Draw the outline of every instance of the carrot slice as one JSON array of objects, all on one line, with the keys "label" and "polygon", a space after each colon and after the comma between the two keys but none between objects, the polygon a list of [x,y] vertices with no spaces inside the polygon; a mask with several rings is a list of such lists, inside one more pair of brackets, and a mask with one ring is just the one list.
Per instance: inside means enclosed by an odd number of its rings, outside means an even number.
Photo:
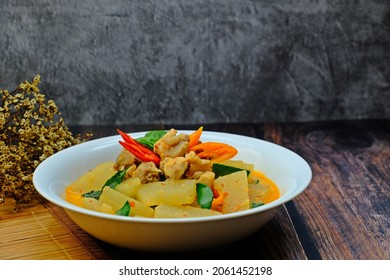
[{"label": "carrot slice", "polygon": [[224,193],[219,193],[215,190],[213,190],[214,198],[212,201],[211,207],[210,209],[221,212],[224,200]]},{"label": "carrot slice", "polygon": [[200,158],[204,159],[208,159],[212,161],[213,162],[221,162],[225,160],[227,160],[235,156],[238,152],[234,147],[224,143],[216,142],[205,142],[196,145],[190,148],[190,151],[194,151]]},{"label": "carrot slice", "polygon": [[202,126],[197,129],[199,130],[197,130],[191,134],[190,133],[189,149],[194,146],[198,144],[199,142],[199,140],[202,134],[203,128],[203,126]]},{"label": "carrot slice", "polygon": [[68,187],[66,189],[66,201],[67,201],[78,206],[81,206],[82,204],[82,197],[80,192],[75,191]]}]

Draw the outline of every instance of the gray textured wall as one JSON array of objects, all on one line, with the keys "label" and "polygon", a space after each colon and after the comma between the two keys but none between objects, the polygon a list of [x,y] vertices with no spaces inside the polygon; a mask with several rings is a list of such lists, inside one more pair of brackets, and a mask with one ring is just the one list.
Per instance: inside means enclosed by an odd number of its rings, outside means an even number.
[{"label": "gray textured wall", "polygon": [[283,1],[261,0],[122,0],[113,1],[93,0],[0,0],[0,88],[14,89],[21,81],[32,78],[39,73],[42,77],[41,90],[57,103],[67,124],[186,123],[292,121],[339,119],[390,118],[390,1],[355,1],[295,0]]}]

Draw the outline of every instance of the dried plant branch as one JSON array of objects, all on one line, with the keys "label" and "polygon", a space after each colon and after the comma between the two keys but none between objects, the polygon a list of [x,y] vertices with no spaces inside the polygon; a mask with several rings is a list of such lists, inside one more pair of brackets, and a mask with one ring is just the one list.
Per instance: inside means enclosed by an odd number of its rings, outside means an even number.
[{"label": "dried plant branch", "polygon": [[92,134],[87,134],[82,137],[78,135],[73,136],[65,124],[57,107],[53,100],[46,100],[45,95],[40,93],[38,86],[40,82],[40,77],[38,74],[31,83],[27,81],[22,82],[17,89],[11,92],[7,90],[0,90],[0,204],[4,203],[7,198],[13,198],[15,202],[15,211],[19,212],[22,204],[28,203],[35,198],[37,194],[33,185],[32,178],[35,168],[45,159],[55,153],[67,147],[81,143],[89,139]]}]

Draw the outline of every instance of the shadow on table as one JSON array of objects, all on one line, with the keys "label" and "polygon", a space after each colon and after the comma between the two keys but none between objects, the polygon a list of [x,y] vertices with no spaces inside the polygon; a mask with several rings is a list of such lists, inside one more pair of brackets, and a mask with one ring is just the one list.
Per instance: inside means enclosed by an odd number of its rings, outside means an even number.
[{"label": "shadow on table", "polygon": [[[112,259],[119,260],[247,260],[278,259],[278,255],[276,252],[272,252],[272,246],[269,244],[265,244],[260,240],[270,240],[264,237],[269,234],[269,231],[272,226],[271,223],[257,232],[235,243],[216,248],[206,250],[186,252],[165,253],[155,252],[146,252],[134,250],[123,249],[98,240],[97,241],[101,247]],[[279,237],[277,235],[273,237],[277,243]],[[278,251],[276,247],[274,251]]]}]

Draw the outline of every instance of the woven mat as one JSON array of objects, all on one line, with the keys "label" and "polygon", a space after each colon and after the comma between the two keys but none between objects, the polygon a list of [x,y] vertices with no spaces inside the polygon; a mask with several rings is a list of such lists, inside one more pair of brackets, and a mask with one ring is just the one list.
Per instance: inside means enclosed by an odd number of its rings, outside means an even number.
[{"label": "woven mat", "polygon": [[[38,200],[28,205],[23,205],[22,212],[16,213],[13,210],[13,201],[7,200],[5,204],[0,205],[0,259],[53,260],[51,259],[62,260],[122,260],[177,259],[196,259],[204,256],[206,252],[192,253],[175,253],[177,254],[143,252],[119,248],[104,242],[96,239],[84,231],[72,221],[65,211],[60,207],[40,197]],[[209,257],[213,257],[213,251],[209,251]]]},{"label": "woven mat", "polygon": [[49,202],[42,198],[22,206],[22,212],[14,213],[14,201],[8,198],[5,203],[0,205],[0,260],[24,259],[33,260],[64,259],[88,260],[89,259],[111,259],[99,242],[76,225],[68,216],[63,209]]},{"label": "woven mat", "polygon": [[[31,259],[49,260],[53,259],[88,260],[146,260],[207,259],[247,259],[250,251],[254,250],[258,252],[256,258],[266,259],[279,257],[277,248],[273,244],[284,244],[281,249],[292,243],[290,239],[283,239],[275,232],[275,228],[282,227],[282,232],[288,232],[290,226],[285,224],[286,209],[282,208],[271,223],[262,230],[244,240],[219,248],[196,252],[178,253],[156,253],[122,249],[96,239],[84,231],[74,223],[62,208],[40,197],[40,200],[26,207],[19,213],[14,213],[12,201],[0,206],[0,259]],[[273,240],[271,246],[268,242],[259,242],[259,240]],[[297,259],[302,258],[301,254],[293,257]]]},{"label": "woven mat", "polygon": [[42,199],[41,204],[45,206],[53,217],[61,224],[76,241],[73,246],[76,246],[83,249],[84,253],[76,256],[77,259],[85,259],[108,260],[112,259],[117,260],[139,260],[162,259],[197,259],[206,257],[209,258],[219,258],[220,249],[210,250],[197,252],[181,253],[168,253],[144,252],[120,248],[96,239],[84,231],[72,221],[65,211],[60,207],[46,200]]},{"label": "woven mat", "polygon": [[42,199],[42,204],[46,206],[49,211],[58,221],[61,225],[67,229],[72,236],[86,252],[90,255],[92,259],[110,259],[109,255],[104,251],[98,243],[98,241],[90,235],[84,231],[70,219],[70,218],[62,208],[52,203]]}]

